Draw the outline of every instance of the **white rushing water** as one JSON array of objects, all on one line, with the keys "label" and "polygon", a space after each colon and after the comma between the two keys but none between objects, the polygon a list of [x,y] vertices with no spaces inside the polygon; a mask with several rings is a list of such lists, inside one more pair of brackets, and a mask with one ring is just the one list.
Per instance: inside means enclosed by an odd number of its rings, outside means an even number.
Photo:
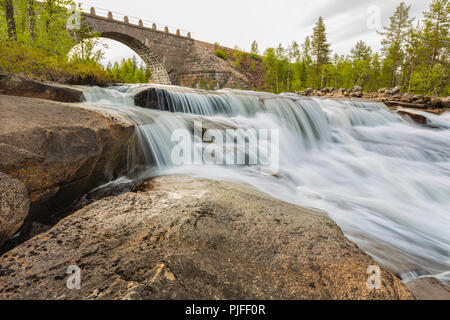
[{"label": "white rushing water", "polygon": [[[223,90],[210,94],[173,87],[155,87],[160,111],[136,107],[133,98],[128,94],[143,86],[125,86],[107,89],[85,88],[85,97],[87,102],[116,110],[136,124],[136,149],[130,153],[130,168],[140,168],[140,174],[182,174],[219,180],[246,183],[277,198],[299,205],[323,210],[340,226],[348,238],[355,242],[381,264],[399,275],[406,281],[422,276],[432,276],[450,285],[450,117],[448,113],[441,116],[426,115],[441,129],[424,128],[404,120],[381,104],[361,101],[304,98],[290,94],[279,95],[231,90]],[[193,132],[193,120],[200,120],[215,127],[267,129],[279,129],[279,172],[275,175],[261,173],[252,166],[189,165],[177,166],[172,163],[171,154],[176,143],[170,139],[176,129],[183,128]]]}]

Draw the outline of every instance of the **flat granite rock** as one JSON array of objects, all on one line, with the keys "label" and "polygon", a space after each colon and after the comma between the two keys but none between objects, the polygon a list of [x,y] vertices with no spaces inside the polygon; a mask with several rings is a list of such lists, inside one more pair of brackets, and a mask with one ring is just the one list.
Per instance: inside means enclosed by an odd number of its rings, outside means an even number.
[{"label": "flat granite rock", "polygon": [[[369,290],[367,268],[378,264],[343,235],[339,227],[325,214],[279,201],[245,186],[179,176],[167,176],[146,181],[128,193],[103,199],[83,208],[60,222],[50,230],[24,243],[0,257],[0,299],[416,299],[393,273],[381,267],[381,289]],[[67,286],[74,278],[66,272],[71,265],[80,268],[81,288],[70,290]]]}]

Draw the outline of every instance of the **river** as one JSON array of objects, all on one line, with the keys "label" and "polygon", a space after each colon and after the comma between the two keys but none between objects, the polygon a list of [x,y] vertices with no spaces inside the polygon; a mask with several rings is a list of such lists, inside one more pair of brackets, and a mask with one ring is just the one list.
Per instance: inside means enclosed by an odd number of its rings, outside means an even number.
[{"label": "river", "polygon": [[[450,114],[427,115],[439,128],[425,128],[405,120],[380,103],[351,100],[305,98],[290,94],[278,95],[226,89],[211,93],[168,86],[155,86],[159,111],[136,106],[132,95],[143,85],[128,85],[108,88],[84,87],[85,103],[114,110],[136,124],[136,144],[129,152],[129,179],[168,174],[180,174],[248,184],[276,198],[305,207],[320,209],[328,214],[340,227],[347,237],[373,257],[376,261],[401,277],[405,282],[421,277],[433,277],[450,286]],[[191,135],[194,154],[202,154],[212,141],[204,142],[194,135],[194,120],[215,128],[251,129],[257,132],[277,132],[276,144],[266,136],[264,147],[267,151],[278,149],[277,170],[257,165],[226,165],[206,163],[174,163],[173,152],[178,142],[173,139],[174,132],[181,129]],[[234,140],[227,140],[225,146],[215,149],[215,154],[235,148]],[[247,151],[247,159],[251,157],[251,151]],[[242,130],[236,134],[244,134]]]}]

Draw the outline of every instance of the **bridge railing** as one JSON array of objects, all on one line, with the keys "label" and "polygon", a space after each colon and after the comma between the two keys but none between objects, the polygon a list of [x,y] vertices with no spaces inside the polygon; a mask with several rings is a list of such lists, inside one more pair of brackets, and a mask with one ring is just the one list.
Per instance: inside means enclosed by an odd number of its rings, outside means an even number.
[{"label": "bridge railing", "polygon": [[192,36],[191,32],[183,29],[178,28],[157,23],[153,21],[142,19],[138,17],[123,14],[118,12],[96,7],[92,7],[86,4],[80,3],[80,7],[82,12],[89,15],[93,16],[97,16],[101,17],[134,25],[173,34],[184,37],[191,38]]}]

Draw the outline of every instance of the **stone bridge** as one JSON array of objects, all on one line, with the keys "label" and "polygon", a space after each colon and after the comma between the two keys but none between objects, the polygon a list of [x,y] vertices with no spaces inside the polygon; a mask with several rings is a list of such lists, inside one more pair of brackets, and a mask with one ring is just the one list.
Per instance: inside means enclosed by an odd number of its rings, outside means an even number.
[{"label": "stone bridge", "polygon": [[239,81],[239,75],[236,75],[227,63],[214,55],[214,45],[192,39],[191,33],[179,30],[171,31],[167,26],[162,30],[158,29],[156,24],[149,25],[141,20],[131,21],[126,15],[119,20],[112,12],[108,12],[103,16],[96,13],[96,8],[90,8],[90,12],[83,12],[83,23],[92,27],[93,31],[99,33],[101,37],[118,41],[132,49],[140,56],[152,73],[153,83],[181,85],[198,88],[202,87],[215,89],[223,87],[226,83]]}]

